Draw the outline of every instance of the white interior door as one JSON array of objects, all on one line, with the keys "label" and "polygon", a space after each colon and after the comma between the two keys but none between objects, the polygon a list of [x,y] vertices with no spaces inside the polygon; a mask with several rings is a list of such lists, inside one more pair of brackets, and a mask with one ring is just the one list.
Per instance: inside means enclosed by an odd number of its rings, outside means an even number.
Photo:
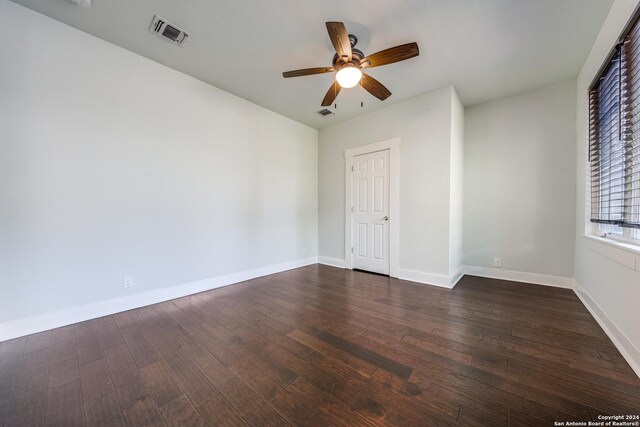
[{"label": "white interior door", "polygon": [[352,222],[353,244],[353,268],[389,275],[390,266],[389,259],[389,185],[390,170],[389,165],[390,153],[388,149],[381,151],[360,155],[353,157],[353,207]]}]

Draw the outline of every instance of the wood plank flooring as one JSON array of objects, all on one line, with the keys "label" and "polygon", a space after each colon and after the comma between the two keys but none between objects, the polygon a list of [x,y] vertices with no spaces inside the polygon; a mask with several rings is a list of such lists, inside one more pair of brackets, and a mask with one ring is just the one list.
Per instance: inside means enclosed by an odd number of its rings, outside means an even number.
[{"label": "wood plank flooring", "polygon": [[426,426],[551,426],[556,421],[596,421],[599,415],[628,415],[640,413],[640,381],[572,291],[468,276],[451,291],[366,273],[314,265],[151,306],[0,343],[0,426],[239,426],[296,425],[341,426],[415,425]]}]

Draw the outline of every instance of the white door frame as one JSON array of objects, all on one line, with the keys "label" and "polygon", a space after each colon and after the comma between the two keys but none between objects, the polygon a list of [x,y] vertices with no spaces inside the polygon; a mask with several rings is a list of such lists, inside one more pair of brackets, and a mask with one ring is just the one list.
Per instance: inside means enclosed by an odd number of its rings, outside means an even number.
[{"label": "white door frame", "polygon": [[394,138],[345,150],[344,154],[346,159],[345,166],[345,268],[353,270],[353,234],[352,227],[353,189],[353,160],[355,156],[386,150],[390,150],[389,181],[390,179],[389,194],[389,271],[391,277],[398,277],[399,261],[399,149],[401,142],[400,138]]}]

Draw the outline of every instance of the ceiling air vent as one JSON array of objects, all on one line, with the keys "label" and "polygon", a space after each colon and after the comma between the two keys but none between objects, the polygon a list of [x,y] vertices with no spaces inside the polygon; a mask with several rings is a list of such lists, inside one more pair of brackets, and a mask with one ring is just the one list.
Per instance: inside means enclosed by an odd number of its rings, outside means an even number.
[{"label": "ceiling air vent", "polygon": [[155,15],[151,24],[150,31],[157,34],[162,37],[180,46],[184,46],[188,42],[189,38],[189,34],[184,31],[166,20],[157,15]]},{"label": "ceiling air vent", "polygon": [[334,114],[331,110],[327,109],[324,109],[317,112],[317,113],[323,116],[326,116]]},{"label": "ceiling air vent", "polygon": [[71,1],[81,7],[85,8],[89,8],[91,5],[91,0],[73,0]]}]

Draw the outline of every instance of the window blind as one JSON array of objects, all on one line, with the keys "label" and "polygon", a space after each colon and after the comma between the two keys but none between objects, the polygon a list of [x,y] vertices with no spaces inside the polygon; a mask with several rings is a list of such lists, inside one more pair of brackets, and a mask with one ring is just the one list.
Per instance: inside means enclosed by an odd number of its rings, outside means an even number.
[{"label": "window blind", "polygon": [[589,158],[591,165],[591,221],[597,223],[613,224],[625,227],[640,228],[640,26],[636,21],[616,48],[598,79],[589,90]]}]

